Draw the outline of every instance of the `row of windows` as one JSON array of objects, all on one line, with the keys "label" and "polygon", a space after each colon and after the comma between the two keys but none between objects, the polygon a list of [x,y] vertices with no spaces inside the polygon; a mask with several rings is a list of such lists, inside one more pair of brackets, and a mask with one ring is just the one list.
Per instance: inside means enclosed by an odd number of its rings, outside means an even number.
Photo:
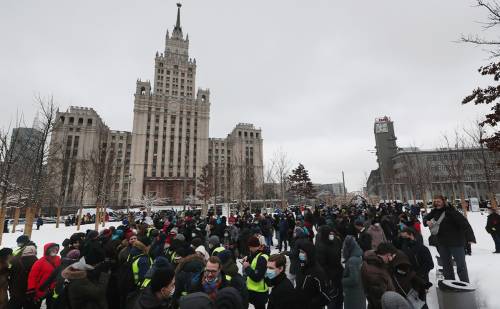
[{"label": "row of windows", "polygon": [[[75,124],[75,118],[73,117],[69,117],[68,120],[68,124],[71,125]],[[82,125],[84,124],[84,118],[78,118],[77,124],[81,126]],[[87,126],[92,126],[93,120],[92,118],[88,118],[87,121]],[[66,118],[64,117],[66,116],[60,116],[60,119],[59,119],[61,123],[65,123]]]}]

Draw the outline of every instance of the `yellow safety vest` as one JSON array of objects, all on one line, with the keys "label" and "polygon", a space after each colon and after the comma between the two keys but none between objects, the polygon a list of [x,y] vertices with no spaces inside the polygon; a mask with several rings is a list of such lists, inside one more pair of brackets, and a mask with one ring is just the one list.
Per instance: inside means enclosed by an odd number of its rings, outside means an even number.
[{"label": "yellow safety vest", "polygon": [[[138,263],[141,256],[145,256],[141,254],[142,255],[137,256],[132,264],[132,270],[134,278],[134,282],[137,286],[141,286],[141,284],[143,283],[139,282],[139,268]],[[150,266],[151,266],[153,262],[151,258],[148,257],[150,262]]]},{"label": "yellow safety vest", "polygon": [[25,247],[26,246],[21,246],[23,247],[19,247],[15,249],[14,248],[12,255],[14,256],[18,256],[20,253],[21,255],[21,253]]},{"label": "yellow safety vest", "polygon": [[222,246],[215,248],[212,253],[212,256],[216,256],[217,255],[221,252],[225,250],[226,249]]},{"label": "yellow safety vest", "polygon": [[[253,281],[248,275],[246,281],[247,285],[247,289],[250,291],[259,292],[263,293],[268,291],[268,288],[263,278],[260,282]],[[261,253],[259,253],[252,261],[250,265],[251,268],[255,271],[257,264],[257,262],[260,256],[263,256],[266,260],[267,261],[269,257],[265,254]]]},{"label": "yellow safety vest", "polygon": [[151,279],[149,278],[145,278],[141,285],[141,289],[143,289],[149,286]]}]

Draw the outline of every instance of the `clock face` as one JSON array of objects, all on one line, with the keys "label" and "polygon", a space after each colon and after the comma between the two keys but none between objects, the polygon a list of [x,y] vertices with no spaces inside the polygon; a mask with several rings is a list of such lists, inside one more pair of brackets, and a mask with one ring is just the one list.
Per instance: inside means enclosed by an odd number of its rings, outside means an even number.
[{"label": "clock face", "polygon": [[375,129],[376,133],[387,133],[388,131],[388,124],[386,123],[377,123]]}]

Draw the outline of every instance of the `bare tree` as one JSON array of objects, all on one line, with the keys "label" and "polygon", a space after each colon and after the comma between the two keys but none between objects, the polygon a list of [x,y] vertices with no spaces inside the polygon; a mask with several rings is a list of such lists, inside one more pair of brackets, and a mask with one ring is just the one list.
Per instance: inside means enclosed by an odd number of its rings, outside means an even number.
[{"label": "bare tree", "polygon": [[291,169],[292,164],[286,153],[280,148],[274,153],[271,161],[274,167],[274,171],[275,173],[274,177],[279,185],[280,190],[281,206],[282,208],[286,207],[285,193],[289,190],[290,184],[288,176],[290,175]]},{"label": "bare tree", "polygon": [[458,191],[464,215],[467,217],[467,205],[465,200],[464,183],[465,142],[463,137],[459,135],[457,131],[455,131],[454,140],[445,134],[443,137],[443,146],[439,149],[441,153],[440,156],[440,160],[443,167],[451,184],[453,193],[453,203],[455,202],[456,196],[456,188]]},{"label": "bare tree", "polygon": [[490,201],[492,208],[497,208],[497,202],[495,197],[494,182],[499,161],[499,157],[498,153],[489,151],[482,141],[485,137],[486,133],[480,121],[476,121],[469,127],[464,129],[465,136],[467,137],[466,142],[468,146],[473,149],[479,149],[479,153],[475,151],[471,153],[473,159],[481,168],[486,184]]},{"label": "bare tree", "polygon": [[203,200],[204,202],[201,215],[202,215],[202,218],[205,218],[208,212],[208,205],[207,201],[209,200],[213,193],[212,178],[213,180],[212,173],[213,175],[212,166],[208,163],[204,166],[203,166],[201,174],[198,177],[198,181],[197,185],[198,185],[199,198]]}]

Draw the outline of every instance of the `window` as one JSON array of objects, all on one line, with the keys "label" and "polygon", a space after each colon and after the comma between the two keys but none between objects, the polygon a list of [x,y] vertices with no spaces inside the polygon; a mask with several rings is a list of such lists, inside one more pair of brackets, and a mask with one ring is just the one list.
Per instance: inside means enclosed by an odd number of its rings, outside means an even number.
[{"label": "window", "polygon": [[92,119],[88,119],[87,122],[87,126],[92,126]]},{"label": "window", "polygon": [[74,124],[74,117],[70,117],[69,120],[69,124]]}]

